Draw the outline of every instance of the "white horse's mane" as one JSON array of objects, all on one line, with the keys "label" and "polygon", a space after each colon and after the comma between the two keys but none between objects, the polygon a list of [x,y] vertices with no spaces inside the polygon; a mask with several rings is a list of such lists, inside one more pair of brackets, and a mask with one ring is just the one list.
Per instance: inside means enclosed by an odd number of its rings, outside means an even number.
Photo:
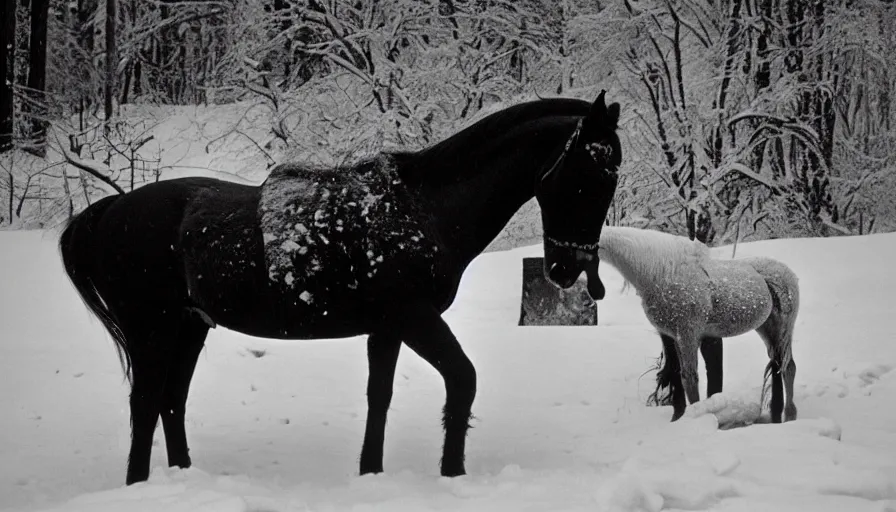
[{"label": "white horse's mane", "polygon": [[618,270],[626,280],[638,290],[647,283],[659,283],[684,267],[701,268],[711,258],[709,250],[703,243],[690,240],[684,237],[651,230],[626,227],[604,226],[600,240],[600,258]]}]

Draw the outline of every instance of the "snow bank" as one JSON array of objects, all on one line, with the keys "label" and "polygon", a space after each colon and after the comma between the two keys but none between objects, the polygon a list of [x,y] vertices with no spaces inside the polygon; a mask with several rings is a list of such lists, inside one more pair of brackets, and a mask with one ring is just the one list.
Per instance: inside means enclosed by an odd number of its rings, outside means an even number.
[{"label": "snow bank", "polygon": [[467,453],[468,476],[451,480],[438,477],[444,384],[434,371],[408,350],[401,351],[386,436],[384,475],[356,477],[365,413],[366,360],[363,339],[281,342],[257,339],[218,329],[211,334],[196,373],[188,407],[187,429],[196,468],[185,471],[164,469],[164,438],[158,431],[150,481],[130,487],[122,486],[128,446],[127,390],[110,340],[85,310],[62,273],[53,234],[40,232],[0,232],[0,323],[3,327],[0,349],[0,407],[0,509],[20,511],[309,511],[550,510],[631,512],[665,510],[894,512],[896,505],[896,333],[889,299],[896,284],[890,261],[896,250],[896,234],[857,238],[781,240],[738,245],[738,255],[766,255],[782,259],[799,273],[804,302],[795,333],[796,399],[801,419],[778,426],[755,421],[766,358],[764,346],[755,332],[725,341],[725,392],[690,407],[681,422],[670,423],[671,409],[643,406],[654,385],[652,373],[643,375],[662,346],[644,316],[637,297],[607,265],[601,271],[609,296],[599,304],[599,326],[591,328],[516,327],[521,286],[521,257],[540,255],[538,246],[484,255],[473,263],[462,283],[458,300],[445,316],[478,369],[479,383]]}]

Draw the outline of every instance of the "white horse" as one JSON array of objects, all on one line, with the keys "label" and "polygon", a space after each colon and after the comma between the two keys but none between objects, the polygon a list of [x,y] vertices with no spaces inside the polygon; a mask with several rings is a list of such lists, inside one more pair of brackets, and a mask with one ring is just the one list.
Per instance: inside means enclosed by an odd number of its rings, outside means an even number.
[{"label": "white horse", "polygon": [[[666,366],[657,376],[658,388],[669,386],[674,411],[672,421],[679,419],[686,410],[685,392],[692,405],[699,400],[697,351],[702,349],[708,377],[707,396],[722,390],[721,339],[756,330],[765,343],[770,360],[765,375],[772,378],[771,418],[774,423],[781,422],[782,407],[786,422],[796,419],[797,409],[793,402],[793,390],[796,368],[791,349],[795,321],[799,307],[798,278],[785,264],[770,258],[756,257],[727,260],[713,259],[706,245],[682,237],[655,231],[624,227],[604,227],[600,239],[599,259],[616,268],[640,295],[647,318],[660,334],[664,345]],[[782,372],[787,401],[785,407],[782,386]]]}]

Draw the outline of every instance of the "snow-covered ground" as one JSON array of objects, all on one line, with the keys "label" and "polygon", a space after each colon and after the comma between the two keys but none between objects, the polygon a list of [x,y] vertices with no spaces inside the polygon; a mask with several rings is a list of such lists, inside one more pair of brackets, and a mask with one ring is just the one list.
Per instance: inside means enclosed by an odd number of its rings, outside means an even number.
[{"label": "snow-covered ground", "polygon": [[[439,375],[405,348],[401,353],[386,438],[384,475],[356,476],[365,416],[366,357],[363,339],[276,343],[218,329],[211,334],[196,373],[188,409],[188,431],[195,468],[185,471],[165,469],[164,442],[159,431],[149,483],[123,487],[129,432],[126,387],[110,340],[82,305],[61,270],[53,232],[0,232],[0,508],[9,510],[262,512],[367,510],[610,511],[703,510],[732,511],[896,511],[896,311],[891,300],[896,288],[896,233],[855,238],[780,240],[739,245],[737,255],[770,255],[789,263],[801,277],[802,308],[796,331],[797,397],[801,420],[792,423],[720,430],[715,415],[689,417],[670,425],[671,409],[644,407],[654,374],[644,374],[660,351],[660,342],[644,317],[637,298],[608,265],[601,266],[609,297],[599,305],[600,327],[517,327],[522,256],[541,255],[539,246],[483,255],[468,270],[457,301],[446,316],[479,371],[479,389],[467,451],[467,476],[449,480],[438,477],[443,389]],[[766,359],[761,339],[754,332],[726,342],[725,388],[736,399],[756,402]],[[729,258],[730,246],[715,251]]]}]

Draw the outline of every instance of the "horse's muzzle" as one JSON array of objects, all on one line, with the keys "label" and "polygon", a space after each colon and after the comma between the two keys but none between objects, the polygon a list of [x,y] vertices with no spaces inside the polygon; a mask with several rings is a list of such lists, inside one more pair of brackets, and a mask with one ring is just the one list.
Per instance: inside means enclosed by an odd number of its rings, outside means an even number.
[{"label": "horse's muzzle", "polygon": [[587,290],[592,299],[596,301],[605,298],[605,288],[598,274],[599,260],[597,253],[577,249],[561,255],[552,250],[550,254],[546,253],[545,264],[545,274],[550,282],[562,289],[569,289],[576,281],[584,270],[587,280]]},{"label": "horse's muzzle", "polygon": [[575,252],[576,261],[582,266],[586,275],[588,292],[592,299],[596,301],[604,299],[605,294],[605,288],[599,276],[598,268],[599,266],[599,258],[596,251],[592,252],[578,249]]},{"label": "horse's muzzle", "polygon": [[606,293],[605,288],[599,276],[598,270],[599,260],[595,259],[592,263],[586,265],[585,270],[587,281],[587,289],[589,294],[593,300],[598,301],[604,298]]}]

